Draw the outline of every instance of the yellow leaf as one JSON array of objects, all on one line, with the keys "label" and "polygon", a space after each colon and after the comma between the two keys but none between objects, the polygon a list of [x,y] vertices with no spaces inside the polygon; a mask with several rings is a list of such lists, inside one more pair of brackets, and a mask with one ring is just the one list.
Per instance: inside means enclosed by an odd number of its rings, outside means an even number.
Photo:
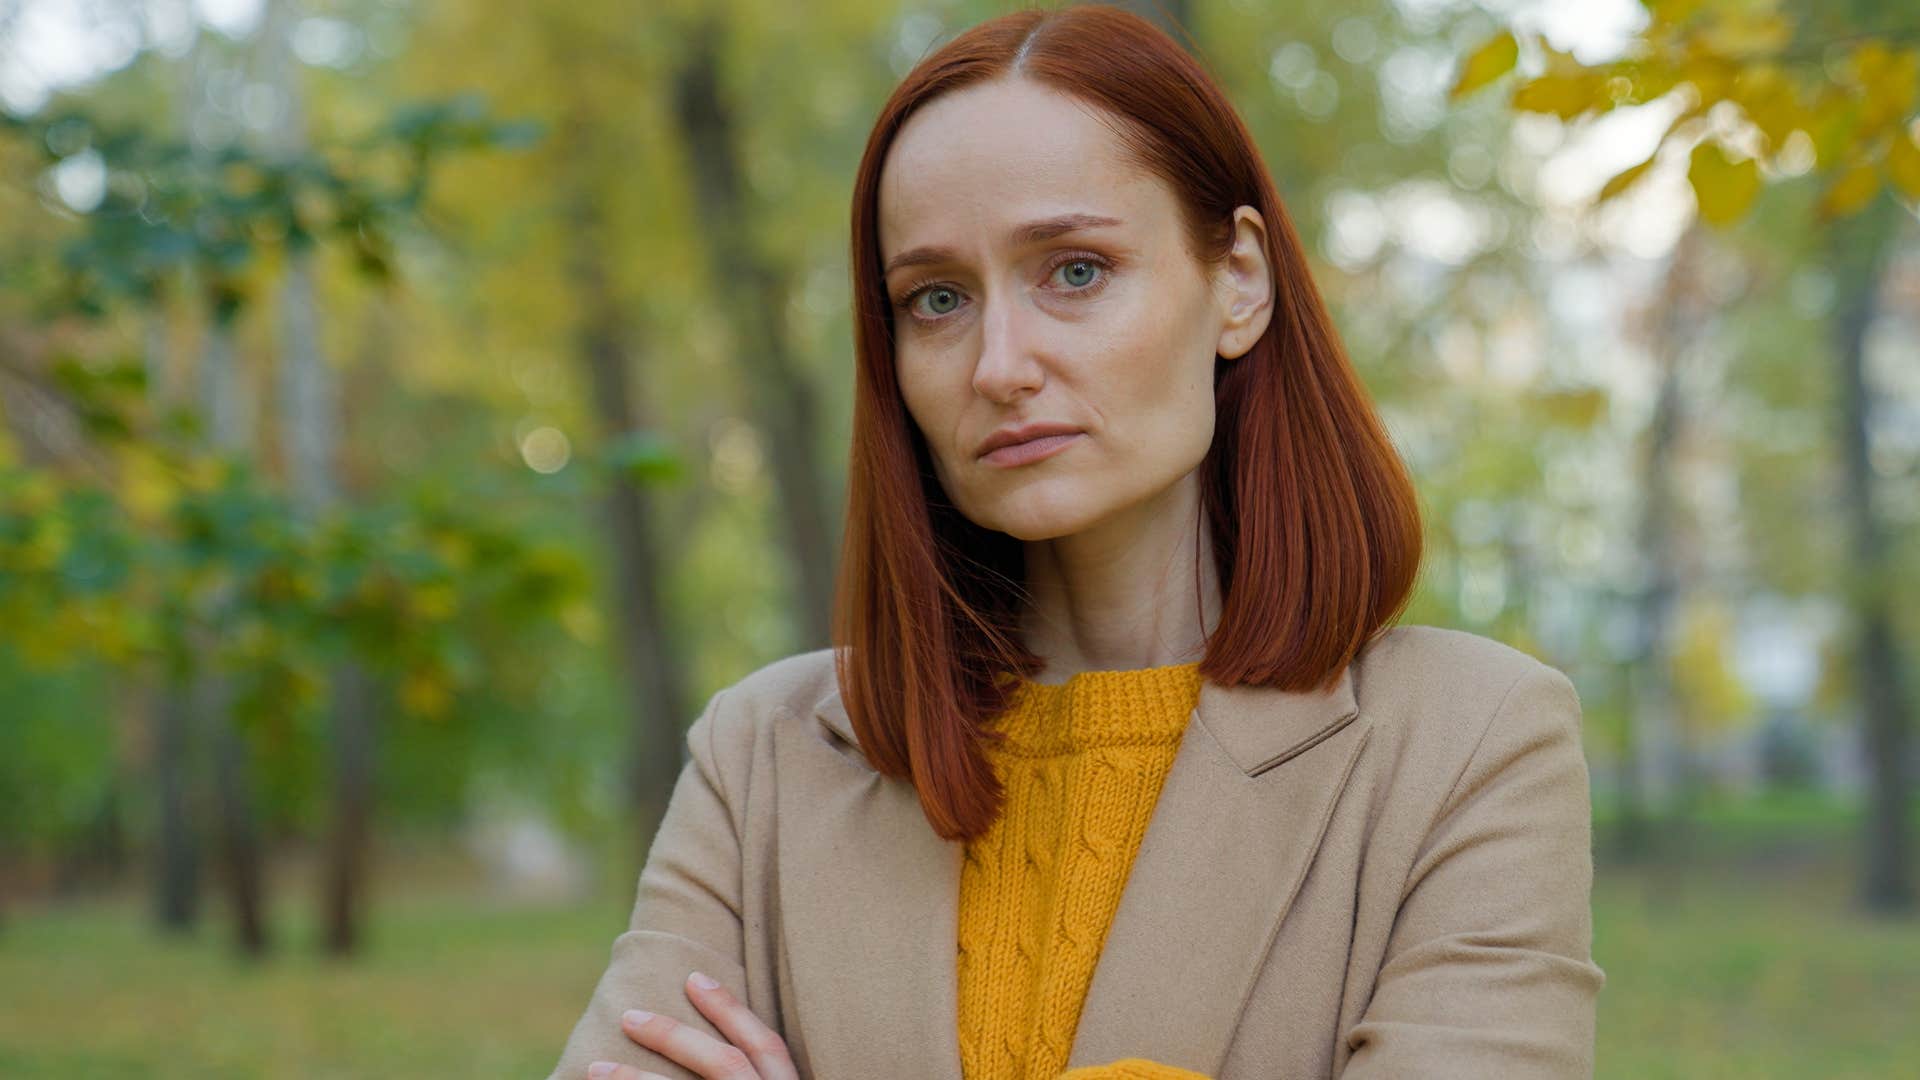
[{"label": "yellow leaf", "polygon": [[1853,69],[1862,91],[1862,112],[1858,126],[1862,136],[1868,138],[1905,118],[1920,88],[1920,51],[1910,50],[1895,53],[1882,42],[1875,40],[1862,45],[1853,55]]},{"label": "yellow leaf", "polygon": [[445,679],[434,669],[417,669],[407,673],[402,680],[399,695],[404,709],[412,715],[428,719],[436,719],[444,716],[452,700],[452,692]]},{"label": "yellow leaf", "polygon": [[1769,65],[1760,65],[1742,71],[1736,78],[1729,95],[1767,138],[1771,147],[1777,150],[1794,130],[1810,126],[1808,114],[1801,102],[1795,87],[1780,68]]},{"label": "yellow leaf", "polygon": [[1661,22],[1668,25],[1677,25],[1685,22],[1705,5],[1706,0],[1643,0],[1644,6]]},{"label": "yellow leaf", "polygon": [[1668,661],[1674,689],[1680,701],[1682,722],[1697,732],[1707,733],[1734,730],[1744,719],[1752,716],[1752,697],[1731,663],[1730,644],[1736,632],[1735,619],[1725,606],[1708,600],[1689,604],[1679,616]]},{"label": "yellow leaf", "polygon": [[1695,87],[1698,102],[1703,109],[1729,96],[1742,69],[1736,64],[1717,54],[1693,50],[1688,52],[1680,70],[1681,75]]},{"label": "yellow leaf", "polygon": [[1539,403],[1544,414],[1560,425],[1581,430],[1590,429],[1606,415],[1609,404],[1608,395],[1602,390],[1590,387],[1554,391],[1542,395]]},{"label": "yellow leaf", "polygon": [[417,587],[412,594],[412,606],[415,613],[426,620],[443,620],[455,613],[458,607],[459,595],[454,586],[444,583],[432,583]]},{"label": "yellow leaf", "polygon": [[1604,203],[1625,191],[1641,178],[1654,163],[1657,153],[1657,146],[1655,153],[1646,160],[1619,173],[1607,181],[1600,191],[1595,201],[1596,204]]},{"label": "yellow leaf", "polygon": [[1736,59],[1774,54],[1782,49],[1792,39],[1792,27],[1786,18],[1778,13],[1756,14],[1726,12],[1699,32],[1698,41],[1707,49],[1717,54]]},{"label": "yellow leaf", "polygon": [[1608,111],[1615,104],[1604,76],[1597,72],[1583,70],[1575,72],[1543,74],[1517,87],[1512,100],[1513,107],[1521,111],[1551,114],[1570,121],[1589,111]]},{"label": "yellow leaf", "polygon": [[1716,141],[1706,140],[1696,146],[1691,156],[1688,178],[1695,193],[1701,216],[1712,225],[1724,227],[1740,219],[1747,211],[1757,196],[1761,185],[1757,162],[1751,159],[1733,161]]},{"label": "yellow leaf", "polygon": [[1492,82],[1513,69],[1518,59],[1518,43],[1511,31],[1503,31],[1481,45],[1462,62],[1459,76],[1450,93],[1450,97],[1457,99]]},{"label": "yellow leaf", "polygon": [[565,607],[560,614],[560,621],[567,632],[575,639],[586,644],[597,644],[601,639],[603,624],[598,612],[588,602],[576,600]]},{"label": "yellow leaf", "polygon": [[144,447],[136,447],[124,452],[120,457],[123,497],[130,517],[141,523],[155,523],[172,508],[178,493],[177,483],[165,464],[158,456]]},{"label": "yellow leaf", "polygon": [[1842,172],[1825,193],[1817,208],[1819,215],[1828,218],[1850,215],[1865,207],[1881,189],[1881,179],[1877,169],[1868,162],[1857,162]]},{"label": "yellow leaf", "polygon": [[1670,64],[1658,59],[1625,59],[1615,63],[1612,69],[1618,77],[1624,77],[1631,81],[1631,89],[1622,104],[1641,104],[1655,100],[1672,91],[1681,81],[1681,74]]},{"label": "yellow leaf", "polygon": [[1809,133],[1813,140],[1816,153],[1816,166],[1824,170],[1843,163],[1852,155],[1855,144],[1855,120],[1858,112],[1851,95],[1836,87],[1828,86],[1819,96],[1811,112]]},{"label": "yellow leaf", "polygon": [[1920,143],[1917,143],[1912,131],[1896,133],[1890,145],[1886,161],[1887,176],[1893,183],[1894,187],[1909,199],[1920,200]]}]

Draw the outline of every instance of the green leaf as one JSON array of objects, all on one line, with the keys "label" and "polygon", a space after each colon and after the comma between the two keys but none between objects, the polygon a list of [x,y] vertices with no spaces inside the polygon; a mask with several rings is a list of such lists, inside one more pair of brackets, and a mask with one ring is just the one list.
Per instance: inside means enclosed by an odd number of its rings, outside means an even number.
[{"label": "green leaf", "polygon": [[641,484],[667,482],[678,479],[682,473],[684,463],[672,445],[655,432],[640,430],[627,433],[610,442],[605,451],[603,461],[618,474]]}]

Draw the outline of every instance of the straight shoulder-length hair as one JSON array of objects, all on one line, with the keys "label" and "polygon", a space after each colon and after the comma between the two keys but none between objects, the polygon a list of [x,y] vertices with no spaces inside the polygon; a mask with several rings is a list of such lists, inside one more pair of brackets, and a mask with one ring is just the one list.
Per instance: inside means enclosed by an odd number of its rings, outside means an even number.
[{"label": "straight shoulder-length hair", "polygon": [[957,511],[936,479],[924,438],[908,413],[897,383],[891,310],[883,287],[876,196],[883,163],[899,130],[912,112],[942,94],[998,77],[1021,76],[1098,108],[1134,162],[1166,182],[1182,205],[1188,246],[1206,265],[1217,265],[1231,250],[1233,211],[1251,205],[1265,220],[1276,294],[1269,326],[1248,354],[1215,364],[1216,433],[1198,472],[1223,604],[1198,670],[1214,683],[1322,691],[1408,603],[1422,550],[1420,512],[1410,477],[1347,358],[1277,191],[1243,122],[1208,73],[1171,38],[1143,18],[1108,6],[1014,12],[971,27],[919,62],[881,109],[859,166],[851,205],[851,262],[856,371],[846,518],[832,617],[836,679],[863,755],[879,773],[911,781],[930,825],[945,839],[973,839],[999,814],[1004,792],[982,751],[988,721],[1005,709],[1016,680],[1044,667],[1018,635],[1025,595],[1022,543],[1006,534],[978,526]]}]

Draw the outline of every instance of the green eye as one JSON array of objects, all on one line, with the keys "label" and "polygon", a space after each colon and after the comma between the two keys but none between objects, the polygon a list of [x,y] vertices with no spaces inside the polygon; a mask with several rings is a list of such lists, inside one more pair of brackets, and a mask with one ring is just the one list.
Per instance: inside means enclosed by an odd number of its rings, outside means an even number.
[{"label": "green eye", "polygon": [[[1075,260],[1062,265],[1061,269],[1066,270],[1069,283],[1077,287],[1082,287],[1091,283],[1098,269],[1095,264],[1087,260]],[[1076,270],[1085,271],[1081,280],[1074,280]]]},{"label": "green eye", "polygon": [[[927,294],[929,298],[932,312],[937,315],[946,313],[953,310],[953,306],[957,304],[957,298],[952,289],[942,288],[929,289]],[[945,297],[948,302],[947,306],[940,306],[940,297]]]}]

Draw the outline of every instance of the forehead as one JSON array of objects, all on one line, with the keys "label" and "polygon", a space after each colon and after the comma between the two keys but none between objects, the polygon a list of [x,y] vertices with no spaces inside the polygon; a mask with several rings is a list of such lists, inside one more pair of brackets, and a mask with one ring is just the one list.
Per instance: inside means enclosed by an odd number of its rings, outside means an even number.
[{"label": "forehead", "polygon": [[1174,208],[1172,197],[1158,178],[1130,162],[1117,135],[1090,105],[1027,80],[1015,78],[992,81],[942,95],[915,111],[898,133],[884,161],[876,198],[882,257],[923,242],[953,243],[976,237],[1000,239],[1011,224],[1071,208],[1103,212],[1135,224]]}]

